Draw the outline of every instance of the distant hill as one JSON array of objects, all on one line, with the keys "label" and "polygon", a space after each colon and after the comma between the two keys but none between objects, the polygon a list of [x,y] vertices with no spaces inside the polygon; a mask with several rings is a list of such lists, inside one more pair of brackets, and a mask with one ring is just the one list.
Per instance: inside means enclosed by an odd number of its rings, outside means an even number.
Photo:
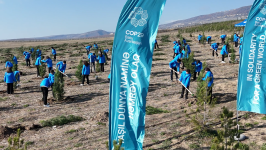
[{"label": "distant hill", "polygon": [[201,24],[203,24],[215,22],[219,22],[233,20],[241,20],[246,19],[248,15],[251,8],[251,6],[245,6],[240,8],[227,11],[224,11],[210,14],[206,15],[202,15],[187,19],[183,20],[175,21],[167,24],[163,24],[159,26],[159,29],[171,29],[181,27],[191,26]]},{"label": "distant hill", "polygon": [[80,39],[93,38],[100,37],[104,37],[113,36],[114,34],[113,32],[109,32],[102,30],[94,30],[96,31],[85,32],[87,33],[75,34],[58,35],[56,35],[43,37],[29,38],[17,39],[5,40],[8,41],[19,41],[36,40],[61,40]]}]

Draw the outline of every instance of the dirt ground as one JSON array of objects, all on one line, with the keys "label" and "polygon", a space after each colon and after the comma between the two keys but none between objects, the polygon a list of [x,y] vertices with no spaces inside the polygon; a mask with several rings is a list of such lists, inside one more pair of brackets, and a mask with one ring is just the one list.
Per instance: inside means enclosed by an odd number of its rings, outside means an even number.
[{"label": "dirt ground", "polygon": [[[36,69],[33,65],[30,69],[23,64],[24,60],[22,55],[19,59],[19,70],[27,74],[21,77],[21,87],[15,90],[15,94],[11,95],[6,95],[6,84],[1,81],[0,86],[0,148],[6,148],[8,145],[7,139],[10,134],[14,136],[15,130],[18,126],[24,128],[21,136],[26,142],[30,140],[31,144],[27,147],[31,150],[60,150],[65,149],[84,150],[102,150],[106,149],[105,142],[108,141],[108,120],[107,115],[109,104],[109,83],[107,79],[110,69],[110,60],[105,67],[105,72],[101,73],[91,73],[90,77],[90,85],[82,86],[75,76],[76,67],[80,59],[86,60],[86,52],[84,48],[81,49],[82,56],[76,57],[69,57],[69,53],[64,52],[71,51],[74,53],[80,53],[73,47],[69,46],[64,50],[56,52],[65,54],[59,57],[58,61],[67,60],[67,66],[66,73],[72,78],[65,78],[65,94],[70,100],[66,102],[56,102],[52,103],[50,108],[46,108],[39,104],[42,94],[39,86],[42,79],[36,77]],[[211,140],[209,138],[201,139],[196,136],[189,138],[189,134],[194,136],[195,132],[188,116],[194,116],[197,106],[194,102],[190,107],[187,103],[196,100],[190,95],[188,100],[179,99],[182,86],[170,80],[169,62],[172,60],[173,46],[173,42],[161,42],[160,40],[163,35],[170,35],[169,41],[179,40],[176,38],[177,32],[172,32],[160,33],[157,39],[161,50],[155,50],[155,53],[164,53],[161,55],[155,55],[152,67],[149,91],[147,97],[147,105],[169,111],[169,113],[146,115],[146,124],[144,144],[144,150],[159,149],[191,149],[191,144],[198,143],[202,149],[210,149]],[[221,56],[218,58],[211,57],[210,45],[201,45],[197,43],[196,37],[199,33],[194,33],[193,37],[189,37],[189,33],[182,36],[190,40],[191,49],[195,54],[195,58],[207,63],[214,75],[214,81],[213,96],[217,98],[217,104],[213,107],[207,107],[207,121],[211,123],[219,122],[219,116],[221,109],[224,105],[236,114],[236,96],[237,90],[238,64],[228,63],[228,58],[225,58],[226,64],[221,64]],[[246,115],[247,117],[241,117],[240,124],[244,126],[248,123],[255,125],[252,127],[245,127],[245,134],[249,138],[242,142],[249,145],[252,150],[260,149],[261,144],[266,143],[266,121],[261,119],[265,115],[254,114],[250,114],[246,112],[239,112],[240,116]],[[0,48],[11,48],[23,46],[35,46],[40,45],[45,46],[53,44],[57,44],[83,42],[92,43],[96,41],[104,48],[111,48],[107,41],[114,40],[111,38],[95,39],[72,41],[27,42],[0,42]],[[40,121],[50,119],[62,115],[74,115],[83,117],[85,121],[70,123],[62,126],[50,127],[38,127],[27,130],[27,127],[33,124],[38,125]],[[211,32],[204,34],[214,36],[213,40],[220,42],[216,35],[220,35],[222,32]],[[0,63],[0,79],[4,79],[4,63]],[[197,82],[193,81],[190,86],[192,92],[196,94]],[[51,49],[47,48],[45,54],[50,55]],[[66,133],[74,128],[77,132]],[[48,98],[52,98],[52,93],[50,89]],[[238,49],[235,50],[238,58]],[[3,127],[8,127],[5,132]],[[219,128],[218,124],[215,128]],[[233,33],[226,33],[230,35]]]}]

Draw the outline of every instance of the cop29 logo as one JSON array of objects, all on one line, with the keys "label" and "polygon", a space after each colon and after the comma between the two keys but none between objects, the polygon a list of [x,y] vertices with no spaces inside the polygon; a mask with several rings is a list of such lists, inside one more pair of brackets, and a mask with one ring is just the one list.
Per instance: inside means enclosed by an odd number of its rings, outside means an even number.
[{"label": "cop29 logo", "polygon": [[129,19],[131,19],[131,24],[136,27],[141,26],[145,26],[143,25],[147,24],[148,15],[147,10],[144,10],[140,7],[135,7],[133,11],[130,14],[128,18]]},{"label": "cop29 logo", "polygon": [[266,0],[264,0],[260,5],[259,7],[260,11],[263,15],[266,15],[266,10],[265,6],[266,4]]}]

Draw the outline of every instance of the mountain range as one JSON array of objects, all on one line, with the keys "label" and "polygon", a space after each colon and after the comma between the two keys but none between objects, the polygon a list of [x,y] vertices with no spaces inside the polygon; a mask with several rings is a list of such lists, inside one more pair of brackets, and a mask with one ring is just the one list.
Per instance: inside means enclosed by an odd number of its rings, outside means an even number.
[{"label": "mountain range", "polygon": [[220,22],[232,20],[242,20],[246,19],[248,15],[251,8],[251,5],[249,6],[240,7],[240,8],[227,11],[218,12],[206,15],[202,15],[187,19],[183,20],[180,20],[165,24],[160,25],[159,28],[160,29],[171,29],[175,28],[191,26],[196,25],[209,23],[216,22]]},{"label": "mountain range", "polygon": [[[246,6],[239,8],[227,11],[218,12],[206,15],[202,15],[183,20],[180,20],[165,24],[163,24],[159,26],[159,30],[166,29],[171,29],[190,26],[215,22],[219,22],[233,20],[242,20],[247,18],[251,5],[250,6]],[[94,30],[96,31],[85,32],[87,33],[76,34],[56,35],[43,37],[31,38],[17,39],[7,40],[10,41],[23,41],[42,40],[60,40],[81,39],[89,38],[106,37],[110,37],[114,35],[114,32],[109,32],[102,30]]]}]

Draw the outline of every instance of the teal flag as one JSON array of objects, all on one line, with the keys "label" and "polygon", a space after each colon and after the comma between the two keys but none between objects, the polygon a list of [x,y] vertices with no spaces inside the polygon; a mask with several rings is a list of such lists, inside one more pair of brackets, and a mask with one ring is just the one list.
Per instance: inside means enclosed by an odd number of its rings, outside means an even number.
[{"label": "teal flag", "polygon": [[246,27],[244,33],[243,48],[240,61],[238,82],[237,105],[237,110],[242,111],[247,111],[259,113],[266,114],[266,58],[265,54],[266,26],[266,0],[255,0],[255,1],[250,11],[247,21]]},{"label": "teal flag", "polygon": [[149,85],[149,81],[152,63],[153,50],[158,29],[159,20],[165,5],[166,0],[127,0],[119,18],[115,34],[113,46],[111,71],[110,92],[109,115],[109,150],[113,149],[113,140],[117,140],[122,139],[123,141],[122,147],[126,150],[141,150],[143,146],[143,142],[145,134],[145,116],[146,98]]}]

